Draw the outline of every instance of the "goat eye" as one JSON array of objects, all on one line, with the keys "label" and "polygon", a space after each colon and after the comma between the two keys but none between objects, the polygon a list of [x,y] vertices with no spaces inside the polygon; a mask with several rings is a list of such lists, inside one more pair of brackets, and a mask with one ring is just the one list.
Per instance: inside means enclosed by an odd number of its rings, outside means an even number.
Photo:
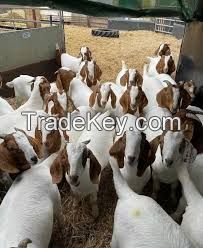
[{"label": "goat eye", "polygon": [[12,151],[16,151],[18,149],[16,148],[11,146],[7,148],[9,149],[7,150]]}]

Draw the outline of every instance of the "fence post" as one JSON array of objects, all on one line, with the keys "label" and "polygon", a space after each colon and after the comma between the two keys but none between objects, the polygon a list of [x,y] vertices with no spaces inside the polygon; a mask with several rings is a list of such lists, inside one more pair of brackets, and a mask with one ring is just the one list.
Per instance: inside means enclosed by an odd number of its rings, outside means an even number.
[{"label": "fence post", "polygon": [[50,26],[52,26],[53,22],[52,15],[50,15]]}]

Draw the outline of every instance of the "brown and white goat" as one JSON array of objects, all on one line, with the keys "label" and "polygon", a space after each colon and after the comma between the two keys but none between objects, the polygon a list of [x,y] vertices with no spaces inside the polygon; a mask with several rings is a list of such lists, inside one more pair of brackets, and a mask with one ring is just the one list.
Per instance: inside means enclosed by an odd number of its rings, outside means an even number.
[{"label": "brown and white goat", "polygon": [[128,113],[133,114],[137,113],[139,115],[143,113],[143,109],[147,106],[148,102],[148,100],[144,92],[140,86],[128,86],[128,87],[121,97],[119,101],[123,109],[123,114],[124,114]]},{"label": "brown and white goat", "polygon": [[138,70],[134,69],[128,69],[124,61],[122,61],[122,68],[120,72],[119,72],[116,80],[116,84],[126,89],[127,89],[128,86],[142,86],[143,80],[142,76],[139,72]]},{"label": "brown and white goat", "polygon": [[100,82],[102,74],[102,72],[100,68],[97,64],[96,61],[85,61],[81,63],[79,73],[81,77],[82,82],[86,83],[88,87],[92,88],[91,87],[96,85]]},{"label": "brown and white goat", "polygon": [[18,129],[13,133],[2,136],[1,134],[1,139],[3,139],[3,141],[0,145],[0,169],[6,172],[11,173],[17,173],[28,169],[33,165],[37,163],[39,158],[41,158],[41,147],[37,140],[27,135],[23,130]]},{"label": "brown and white goat", "polygon": [[92,210],[92,214],[94,217],[98,217],[97,195],[101,170],[101,166],[94,154],[87,148],[87,144],[91,141],[79,143],[67,143],[64,149],[60,152],[58,156],[53,163],[50,170],[54,184],[60,183],[63,177],[64,172],[66,175],[66,179],[69,184],[74,194],[83,197],[90,195],[90,198]]}]

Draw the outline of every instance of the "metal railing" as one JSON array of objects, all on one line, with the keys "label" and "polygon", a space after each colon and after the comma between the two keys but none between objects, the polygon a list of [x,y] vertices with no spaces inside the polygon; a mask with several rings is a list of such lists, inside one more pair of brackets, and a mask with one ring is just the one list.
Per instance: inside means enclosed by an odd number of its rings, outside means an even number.
[{"label": "metal railing", "polygon": [[184,22],[177,18],[155,18],[155,32],[158,32],[168,34],[173,34],[173,32],[174,24],[176,23],[184,25]]},{"label": "metal railing", "polygon": [[[0,8],[0,28],[15,29],[22,29],[29,28],[29,24],[33,24],[33,27],[59,25],[74,25],[87,27],[100,28],[106,28],[108,23],[108,18],[101,18],[82,15],[72,15],[71,13],[65,12],[48,9],[47,8],[45,12],[44,9],[36,8],[31,9],[28,7],[18,7],[14,9],[12,8]],[[38,18],[36,18],[35,14],[31,15],[32,19],[26,16],[26,10],[33,11],[38,11]]]}]

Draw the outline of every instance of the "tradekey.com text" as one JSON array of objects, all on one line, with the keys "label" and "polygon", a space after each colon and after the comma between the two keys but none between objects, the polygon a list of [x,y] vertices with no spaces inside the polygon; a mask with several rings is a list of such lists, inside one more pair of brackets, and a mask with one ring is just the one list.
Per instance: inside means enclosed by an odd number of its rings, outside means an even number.
[{"label": "tradekey.com text", "polygon": [[[69,112],[66,117],[59,118],[54,116],[38,116],[36,112],[32,111],[23,111],[20,115],[25,116],[27,125],[27,131],[30,131],[32,128],[32,124],[33,118],[37,118],[37,126],[40,131],[43,127],[48,131],[56,130],[67,131],[75,130],[76,131],[81,131],[85,130],[90,131],[96,128],[100,131],[112,131],[115,129],[117,135],[121,135],[126,129],[126,125],[128,121],[128,116],[123,116],[122,118],[115,116],[108,116],[103,118],[102,121],[97,122],[101,113],[97,113],[93,118],[90,113],[87,113],[85,118],[78,116],[73,117]],[[149,128],[151,131],[165,130],[168,128],[168,124],[170,124],[170,128],[172,131],[175,123],[178,130],[181,130],[181,122],[180,118],[176,117],[166,117],[160,118],[156,116],[147,119],[144,117],[138,117],[135,122],[133,126],[129,127],[129,131],[144,131]]]}]

